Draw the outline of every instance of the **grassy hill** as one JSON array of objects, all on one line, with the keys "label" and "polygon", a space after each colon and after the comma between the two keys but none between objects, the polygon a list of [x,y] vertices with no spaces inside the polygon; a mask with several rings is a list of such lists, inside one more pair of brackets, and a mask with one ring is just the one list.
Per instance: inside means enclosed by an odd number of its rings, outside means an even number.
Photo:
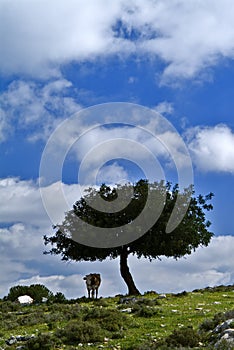
[{"label": "grassy hill", "polygon": [[[84,297],[74,300],[70,300],[63,303],[48,303],[24,306],[8,301],[0,301],[0,349],[15,349],[20,350],[27,349],[31,350],[38,349],[63,349],[67,350],[80,349],[111,349],[138,350],[161,349],[187,349],[191,348],[198,349],[213,349],[217,337],[212,330],[226,319],[234,318],[234,286],[221,286],[213,288],[209,288],[176,294],[159,295],[154,292],[148,292],[136,298],[119,296],[110,298],[103,298],[92,301]],[[221,350],[233,348],[222,342],[217,349]],[[234,328],[233,322],[229,328]]]}]

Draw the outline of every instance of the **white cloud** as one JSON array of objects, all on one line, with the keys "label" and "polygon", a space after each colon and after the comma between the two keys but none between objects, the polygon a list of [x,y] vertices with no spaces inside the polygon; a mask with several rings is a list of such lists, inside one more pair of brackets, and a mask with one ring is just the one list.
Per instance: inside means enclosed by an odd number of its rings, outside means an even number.
[{"label": "white cloud", "polygon": [[151,262],[149,262],[144,259],[136,260],[133,256],[129,261],[130,268],[141,291],[154,290],[158,292],[177,292],[185,290],[190,291],[194,289],[223,284],[234,284],[234,276],[233,272],[234,266],[234,258],[232,253],[232,249],[234,242],[234,236],[217,236],[212,239],[208,247],[200,248],[195,252],[185,258],[182,258],[176,261],[171,258],[162,258],[162,261],[155,260]]},{"label": "white cloud", "polygon": [[167,101],[162,101],[164,102],[160,102],[159,104],[155,106],[154,110],[159,113],[163,115],[166,114],[173,114],[174,110],[173,104]]},{"label": "white cloud", "polygon": [[234,134],[228,126],[224,124],[220,124],[213,127],[208,126],[204,127],[197,127],[189,129],[187,133],[188,145],[190,151],[192,156],[193,161],[197,168],[203,171],[208,171],[225,172],[234,173]]},{"label": "white cloud", "polygon": [[35,141],[41,138],[44,139],[48,138],[55,127],[64,119],[71,116],[74,113],[80,110],[80,106],[69,94],[73,84],[65,79],[58,79],[42,85],[31,81],[26,81],[18,80],[14,81],[9,85],[7,90],[0,95],[0,99],[2,110],[2,114],[0,114],[0,141],[5,139],[9,132],[13,133],[15,129],[27,130],[28,140]]},{"label": "white cloud", "polygon": [[3,72],[11,72],[35,74],[41,77],[51,75],[58,75],[57,66],[76,59],[91,59],[100,55],[115,51],[113,44],[114,39],[111,30],[111,25],[115,22],[120,10],[120,0],[113,3],[103,0],[99,0],[95,2],[89,0],[84,2],[72,0],[68,3],[65,1],[51,1],[49,2],[36,0],[32,3],[25,0],[20,2],[14,1],[11,4],[6,1],[1,1],[1,25],[3,34],[1,39],[2,45],[1,65]]},{"label": "white cloud", "polygon": [[[0,196],[4,205],[1,206],[0,219],[0,223],[4,225],[10,226],[13,224],[17,224],[25,226],[30,226],[34,230],[38,229],[45,230],[51,229],[52,224],[59,224],[64,218],[64,213],[72,208],[73,204],[84,194],[84,187],[82,187],[78,184],[72,184],[68,185],[61,182],[54,183],[46,187],[39,186],[38,181],[28,180],[22,180],[18,178],[6,178],[4,179],[0,179]],[[43,201],[46,197],[46,205],[44,206]],[[50,209],[47,213],[46,208]]]},{"label": "white cloud", "polygon": [[46,216],[43,208],[39,190],[38,186],[35,182],[31,181],[24,181],[17,178],[8,178],[4,179],[0,179],[0,194],[3,205],[1,206],[0,221],[2,223],[22,222],[34,225],[41,225],[43,222],[48,224],[48,220]]},{"label": "white cloud", "polygon": [[129,176],[126,170],[116,162],[114,162],[114,163],[110,165],[106,165],[102,167],[97,175],[97,182],[100,183],[112,184],[114,183],[118,184],[125,183],[129,182]]},{"label": "white cloud", "polygon": [[209,0],[205,2],[173,0],[174,1],[150,1],[143,5],[140,1],[136,2],[140,9],[132,16],[127,16],[127,21],[140,31],[141,35],[141,40],[138,45],[140,51],[146,51],[150,56],[155,55],[161,58],[166,63],[166,67],[163,73],[162,82],[166,83],[172,79],[190,78],[196,75],[205,68],[217,64],[220,58],[233,58],[234,45],[233,47],[234,32],[232,24],[233,18],[232,14],[234,5],[231,0],[226,0],[221,3],[218,1]]},{"label": "white cloud", "polygon": [[0,109],[0,143],[4,141],[7,137],[10,129],[10,126],[8,124],[5,111],[1,108]]},{"label": "white cloud", "polygon": [[[175,293],[185,290],[190,291],[194,289],[223,284],[225,285],[234,283],[234,260],[232,252],[234,241],[234,236],[219,236],[213,238],[209,246],[205,248],[199,248],[196,252],[191,255],[176,261],[173,259],[162,258],[162,261],[155,260],[151,262],[145,259],[138,259],[132,256],[129,259],[129,267],[137,286],[142,293],[148,290],[154,290],[160,293],[170,292]],[[92,262],[73,263],[64,265],[59,261],[58,257],[51,257],[45,256],[40,258],[36,267],[37,271],[29,267],[31,263],[27,263],[26,258],[22,258],[21,267],[17,266],[13,257],[8,254],[7,265],[7,269],[3,274],[2,278],[1,291],[2,295],[6,295],[6,291],[13,285],[23,284],[28,285],[35,283],[40,283],[45,285],[55,293],[60,290],[68,298],[73,298],[80,297],[87,294],[84,282],[82,278],[86,273],[95,272],[101,273],[102,279],[102,283],[100,289],[100,296],[112,296],[120,293],[125,294],[127,290],[126,286],[119,273],[119,259],[112,260],[108,260],[101,262]],[[52,265],[55,273],[50,274]],[[30,277],[23,277],[26,272]],[[15,272],[14,268],[18,268],[17,273]]]},{"label": "white cloud", "polygon": [[[2,271],[0,292],[2,296],[6,295],[8,290],[12,285],[23,284],[42,283],[55,292],[60,290],[68,297],[78,297],[85,294],[85,286],[81,277],[90,272],[101,272],[103,280],[99,295],[107,296],[126,292],[126,287],[119,274],[119,259],[100,262],[62,263],[59,256],[43,256],[43,251],[51,247],[44,247],[43,238],[44,234],[48,235],[52,234],[51,224],[42,205],[37,184],[32,182],[9,178],[0,180],[0,195],[4,204],[1,210],[1,223],[12,223],[7,226],[0,228],[0,263],[5,266]],[[232,252],[234,241],[234,236],[219,236],[213,238],[208,248],[200,248],[185,259],[177,260],[164,258],[160,261],[150,262],[144,259],[137,260],[134,256],[129,258],[129,265],[137,285],[142,292],[153,289],[159,292],[176,292],[220,284],[229,284],[234,283],[234,260]],[[63,185],[66,200],[72,204],[77,199],[76,195],[79,185]],[[59,203],[55,185],[49,187],[51,203],[56,212],[60,212],[62,218],[63,210]]]},{"label": "white cloud", "polygon": [[233,59],[234,53],[234,38],[233,17],[234,3],[230,0],[209,0],[202,2],[181,0],[135,1],[131,0],[110,2],[105,0],[91,1],[68,1],[62,0],[58,3],[54,0],[49,2],[36,0],[32,2],[25,0],[19,2],[3,0],[1,4],[1,43],[2,48],[0,64],[3,73],[26,73],[33,76],[45,77],[52,76],[59,76],[59,66],[75,61],[91,60],[112,55],[129,55],[133,53],[141,57],[142,55],[163,60],[166,66],[163,73],[162,81],[167,84],[171,79],[190,78],[196,76],[206,68],[214,66],[223,58]]},{"label": "white cloud", "polygon": [[[150,121],[143,118],[143,124],[136,122],[134,127],[125,125],[108,127],[96,125],[92,120],[89,126],[84,109],[83,115],[79,115],[58,127],[46,147],[43,157],[41,172],[41,176],[46,178],[53,177],[52,174],[60,175],[58,168],[62,167],[64,161],[63,157],[67,157],[68,161],[80,163],[78,182],[83,185],[95,185],[95,175],[102,166],[109,161],[114,161],[118,159],[126,159],[136,164],[150,181],[162,180],[164,175],[164,170],[176,171],[187,168],[190,163],[189,156],[183,143],[182,139],[176,132],[169,123],[164,122],[164,119],[158,122],[156,117]],[[99,121],[104,124],[109,121],[104,120]],[[58,178],[53,178],[53,182],[58,181]],[[116,175],[112,180],[116,182]],[[128,176],[127,180],[132,181]],[[185,183],[182,187],[186,187]]]}]

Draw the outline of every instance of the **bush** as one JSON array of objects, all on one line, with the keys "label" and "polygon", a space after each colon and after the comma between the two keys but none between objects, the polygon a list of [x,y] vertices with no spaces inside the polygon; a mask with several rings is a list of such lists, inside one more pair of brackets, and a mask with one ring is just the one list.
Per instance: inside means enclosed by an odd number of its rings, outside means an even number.
[{"label": "bush", "polygon": [[24,286],[18,285],[10,288],[10,290],[6,298],[8,300],[12,301],[16,301],[19,296],[24,295],[29,295],[32,299],[33,297],[34,302],[42,302],[42,298],[44,297],[48,299],[54,294],[48,289],[48,288],[43,285],[39,284],[33,284],[29,286]]},{"label": "bush", "polygon": [[28,340],[24,347],[24,349],[29,350],[50,350],[55,348],[56,343],[51,334],[47,333],[42,333],[37,336],[32,338]]},{"label": "bush", "polygon": [[95,308],[91,310],[84,316],[84,321],[91,320],[96,320],[100,326],[104,329],[112,332],[116,332],[121,330],[124,329],[127,323],[127,319],[126,315],[125,315],[120,312],[116,310],[111,310],[96,308]]},{"label": "bush", "polygon": [[136,316],[140,317],[144,317],[148,318],[159,314],[161,311],[160,309],[156,309],[148,306],[143,305],[139,305],[137,304],[133,306],[132,311]]},{"label": "bush", "polygon": [[167,345],[171,346],[176,348],[177,347],[183,346],[194,347],[198,346],[200,341],[200,337],[196,331],[191,327],[184,327],[186,328],[176,329],[173,332],[173,333],[168,336],[165,340]]},{"label": "bush", "polygon": [[208,319],[204,320],[201,324],[200,323],[199,330],[202,331],[206,332],[214,329],[216,325],[215,321],[213,320],[215,319]]},{"label": "bush", "polygon": [[82,321],[78,323],[74,321],[70,321],[66,326],[64,329],[60,330],[60,329],[55,332],[57,336],[62,338],[65,344],[71,345],[76,344],[79,342],[85,343],[92,342],[99,342],[104,340],[105,334],[104,332],[98,324],[92,322],[86,321],[87,322]]},{"label": "bush", "polygon": [[64,294],[60,292],[57,292],[55,295],[50,297],[49,302],[64,304],[68,301],[67,300]]},{"label": "bush", "polygon": [[234,309],[232,310],[230,310],[223,313],[222,312],[216,313],[212,319],[208,319],[201,323],[200,327],[198,328],[202,331],[208,331],[213,330],[216,326],[229,319],[234,318]]},{"label": "bush", "polygon": [[4,302],[0,302],[0,312],[4,313],[4,314],[9,312],[18,311],[20,309],[20,305],[16,303],[9,301],[2,301]]},{"label": "bush", "polygon": [[145,298],[141,298],[136,300],[136,304],[140,305],[151,306],[160,305],[160,302],[156,299],[149,299]]}]

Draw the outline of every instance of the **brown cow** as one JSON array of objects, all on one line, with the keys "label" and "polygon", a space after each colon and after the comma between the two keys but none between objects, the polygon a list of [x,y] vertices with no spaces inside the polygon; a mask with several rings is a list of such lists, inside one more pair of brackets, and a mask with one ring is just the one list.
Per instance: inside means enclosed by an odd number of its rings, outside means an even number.
[{"label": "brown cow", "polygon": [[94,273],[90,273],[92,274],[87,275],[83,278],[86,282],[86,284],[88,292],[88,296],[90,299],[90,291],[93,299],[96,290],[96,299],[98,295],[98,289],[101,283],[101,278],[100,274]]}]

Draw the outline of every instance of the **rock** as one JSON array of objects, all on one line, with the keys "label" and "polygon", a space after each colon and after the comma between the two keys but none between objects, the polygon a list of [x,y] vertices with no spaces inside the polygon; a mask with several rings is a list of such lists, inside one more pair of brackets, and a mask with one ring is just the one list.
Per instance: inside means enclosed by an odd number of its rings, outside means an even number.
[{"label": "rock", "polygon": [[162,299],[166,298],[166,294],[160,294],[158,297],[158,299]]},{"label": "rock", "polygon": [[218,342],[217,340],[214,346],[215,349],[219,349],[224,348],[228,350],[233,350],[234,348],[234,328],[230,328],[230,325],[234,323],[234,319],[229,319],[217,326],[216,327],[213,331],[213,333],[218,334]]},{"label": "rock", "polygon": [[136,303],[137,299],[134,297],[123,297],[122,299],[121,297],[119,303],[121,304],[125,304]]},{"label": "rock", "polygon": [[214,328],[214,333],[220,333],[229,328],[230,328],[230,324],[234,323],[234,319],[232,318],[233,319],[229,319],[220,324],[221,325],[216,326],[215,330]]},{"label": "rock", "polygon": [[21,295],[23,296],[20,296],[17,298],[17,302],[24,305],[31,304],[32,304],[34,300],[28,295]]},{"label": "rock", "polygon": [[132,312],[132,308],[128,308],[120,310],[121,312],[125,312],[130,313]]},{"label": "rock", "polygon": [[17,341],[17,339],[13,336],[12,336],[7,340],[6,341],[7,346],[8,345],[12,345],[16,343]]},{"label": "rock", "polygon": [[216,349],[220,349],[233,350],[234,348],[234,338],[232,337],[226,337],[222,336],[220,340],[215,343],[214,348]]}]

